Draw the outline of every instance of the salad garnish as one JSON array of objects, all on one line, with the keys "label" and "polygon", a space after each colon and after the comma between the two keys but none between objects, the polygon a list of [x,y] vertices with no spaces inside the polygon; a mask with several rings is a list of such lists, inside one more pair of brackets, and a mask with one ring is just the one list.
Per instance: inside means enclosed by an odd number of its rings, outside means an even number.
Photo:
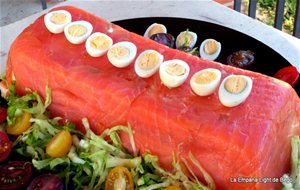
[{"label": "salad garnish", "polygon": [[296,190],[300,189],[300,140],[299,136],[296,136],[292,138],[291,143],[292,148],[291,157],[291,169],[290,174],[284,174],[282,178],[283,190]]},{"label": "salad garnish", "polygon": [[[14,128],[19,125],[21,117],[25,114],[30,114],[30,127],[19,134],[14,136],[13,151],[26,157],[32,158],[32,165],[39,172],[46,171],[56,175],[64,180],[66,189],[109,189],[109,187],[120,187],[127,189],[131,189],[130,181],[132,181],[134,189],[148,190],[157,189],[173,188],[173,186],[183,189],[208,190],[215,189],[214,181],[195,158],[191,152],[189,154],[189,160],[184,159],[178,160],[173,154],[173,171],[167,171],[160,166],[158,157],[147,152],[142,154],[137,150],[134,140],[134,133],[130,125],[126,126],[120,125],[104,130],[101,135],[96,135],[91,129],[87,118],[81,119],[86,132],[85,134],[77,130],[75,124],[68,122],[62,125],[62,118],[58,117],[50,118],[50,114],[47,108],[51,102],[51,92],[50,88],[46,87],[46,94],[45,101],[36,93],[27,88],[27,94],[23,96],[18,96],[16,92],[15,81],[10,88],[8,99],[7,130],[9,127]],[[119,132],[126,133],[130,140],[132,154],[123,145]],[[204,176],[205,184],[199,181],[191,169],[189,163],[194,164]],[[51,144],[58,140],[62,138],[66,141],[59,141],[61,142],[71,141],[71,146],[65,146],[66,143],[60,143],[59,146]],[[50,153],[47,151],[49,146],[58,146]],[[65,134],[69,134],[72,136],[68,138]],[[115,175],[111,173],[118,171]],[[62,153],[58,151],[67,151]],[[187,170],[189,174],[185,173]]]}]

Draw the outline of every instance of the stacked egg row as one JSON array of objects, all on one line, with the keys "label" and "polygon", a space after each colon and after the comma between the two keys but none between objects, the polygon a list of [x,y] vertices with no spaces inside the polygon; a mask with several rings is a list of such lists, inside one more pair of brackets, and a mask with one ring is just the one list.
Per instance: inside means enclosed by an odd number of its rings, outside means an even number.
[{"label": "stacked egg row", "polygon": [[[124,68],[131,64],[135,58],[137,53],[137,47],[132,42],[124,41],[113,44],[113,39],[104,33],[96,32],[92,34],[93,26],[88,22],[83,20],[72,22],[71,14],[68,11],[62,10],[57,11],[53,11],[45,15],[44,20],[46,26],[49,31],[56,34],[64,32],[65,35],[68,41],[73,44],[82,44],[85,40],[85,46],[89,55],[93,57],[99,57],[107,53],[108,59],[113,66],[120,68]],[[188,76],[190,71],[189,65],[182,60],[176,59],[164,61],[164,56],[155,50],[144,50],[136,59],[134,67],[136,73],[139,77],[146,78],[150,77],[159,70],[160,78],[163,84],[169,88],[174,88],[179,86],[184,83]],[[219,97],[220,101],[224,106],[231,107],[238,105],[244,101],[250,94],[252,87],[252,81],[249,77],[241,75],[228,75],[222,82],[219,89]],[[221,81],[221,72],[217,69],[209,68],[197,72],[190,78],[190,84],[193,91],[200,96],[207,96],[215,92]]]}]

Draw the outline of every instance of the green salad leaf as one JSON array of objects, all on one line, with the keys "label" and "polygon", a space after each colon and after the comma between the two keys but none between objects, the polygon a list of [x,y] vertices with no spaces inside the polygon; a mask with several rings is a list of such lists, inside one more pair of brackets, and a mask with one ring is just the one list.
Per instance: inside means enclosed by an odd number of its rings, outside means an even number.
[{"label": "green salad leaf", "polygon": [[14,80],[10,88],[10,95],[8,96],[8,100],[7,119],[8,125],[14,125],[16,118],[20,116],[23,112],[27,112],[33,114],[35,118],[40,118],[45,117],[45,112],[48,106],[50,105],[51,101],[51,93],[50,89],[46,86],[46,97],[45,104],[42,99],[37,93],[38,92],[33,92],[32,93],[30,89],[27,89],[28,92],[29,93],[21,97],[16,94],[16,84]]},{"label": "green salad leaf", "polygon": [[296,136],[292,138],[291,143],[292,148],[291,159],[291,170],[290,174],[284,174],[282,178],[283,190],[299,190],[300,188],[300,140],[299,136]]}]

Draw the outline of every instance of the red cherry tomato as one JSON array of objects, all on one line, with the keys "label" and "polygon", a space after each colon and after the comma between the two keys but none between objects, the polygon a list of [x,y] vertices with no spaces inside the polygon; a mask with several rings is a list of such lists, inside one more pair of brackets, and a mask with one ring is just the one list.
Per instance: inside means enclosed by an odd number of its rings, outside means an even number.
[{"label": "red cherry tomato", "polygon": [[58,122],[59,125],[63,126],[68,124],[69,122],[69,120],[67,119],[60,119]]},{"label": "red cherry tomato", "polygon": [[284,81],[288,83],[292,86],[294,87],[298,81],[299,79],[299,74],[296,67],[292,66],[287,66],[289,67],[285,67],[279,70],[274,76],[276,78]]},{"label": "red cherry tomato", "polygon": [[32,173],[32,167],[31,163],[22,161],[12,161],[7,164],[3,165],[0,166],[0,190],[12,190],[19,189],[27,183],[31,177]]},{"label": "red cherry tomato", "polygon": [[4,122],[5,121],[7,116],[7,112],[5,108],[1,107],[0,108],[0,124]]},{"label": "red cherry tomato", "polygon": [[58,176],[50,174],[44,174],[39,176],[38,176],[32,181],[27,189],[28,190],[63,190],[64,188],[64,184],[60,178]]},{"label": "red cherry tomato", "polygon": [[1,131],[0,132],[0,162],[4,161],[9,155],[11,151],[12,144],[7,135],[7,134]]}]

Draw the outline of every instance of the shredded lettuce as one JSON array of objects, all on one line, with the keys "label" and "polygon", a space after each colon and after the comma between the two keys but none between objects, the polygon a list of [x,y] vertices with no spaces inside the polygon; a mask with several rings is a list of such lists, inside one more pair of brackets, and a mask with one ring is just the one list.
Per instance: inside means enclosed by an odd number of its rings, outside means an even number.
[{"label": "shredded lettuce", "polygon": [[48,167],[49,167],[50,170],[52,170],[57,166],[63,164],[71,165],[70,164],[70,160],[66,157],[62,157],[60,158],[49,158],[42,160],[40,160],[32,159],[33,166],[37,169],[39,170],[44,169]]},{"label": "shredded lettuce", "polygon": [[299,136],[296,136],[292,138],[291,143],[292,148],[291,157],[291,170],[290,174],[284,174],[282,178],[283,190],[299,190],[300,188],[300,140]]},{"label": "shredded lettuce", "polygon": [[191,43],[189,39],[189,29],[185,30],[187,31],[184,31],[182,35],[184,36],[178,41],[178,46],[181,47],[188,47],[190,44]]},{"label": "shredded lettuce", "polygon": [[45,117],[44,114],[48,106],[50,105],[51,101],[51,93],[50,89],[46,86],[46,97],[45,104],[42,99],[37,93],[38,92],[31,92],[31,90],[27,89],[28,92],[29,93],[21,97],[16,94],[16,88],[15,81],[13,81],[11,86],[10,89],[10,94],[8,98],[7,120],[9,126],[10,125],[14,125],[15,121],[23,112],[27,112],[33,114],[35,119],[36,118],[40,118]]},{"label": "shredded lettuce", "polygon": [[193,48],[191,51],[186,52],[192,55],[199,55],[199,52],[198,47]]},{"label": "shredded lettuce", "polygon": [[[20,154],[26,156],[31,157],[33,165],[36,169],[50,171],[62,177],[65,181],[67,188],[96,190],[103,189],[106,178],[111,169],[117,166],[123,166],[128,168],[131,172],[136,189],[145,190],[162,189],[174,184],[180,185],[187,189],[203,190],[216,189],[211,177],[204,170],[198,161],[190,153],[190,159],[202,173],[208,186],[206,186],[198,181],[196,177],[191,178],[186,175],[182,167],[174,157],[173,161],[174,171],[167,171],[160,167],[158,157],[147,153],[139,156],[134,140],[133,131],[129,124],[126,126],[120,125],[104,130],[101,135],[96,135],[90,128],[87,117],[82,119],[82,123],[86,131],[85,135],[75,129],[77,127],[72,123],[68,123],[63,126],[59,124],[60,117],[49,119],[47,108],[51,102],[51,92],[49,88],[46,88],[46,95],[45,102],[36,92],[32,92],[29,88],[28,94],[19,97],[16,93],[15,83],[13,82],[8,99],[8,123],[13,124],[18,116],[24,112],[28,112],[32,114],[31,123],[31,127],[17,138],[13,145],[15,150]],[[68,154],[60,158],[52,158],[47,155],[45,151],[47,143],[61,130],[69,130],[72,134],[73,144]],[[120,132],[124,133],[128,135],[131,146],[132,154],[124,148],[120,135]],[[187,162],[185,161],[186,167],[189,168]]]}]

